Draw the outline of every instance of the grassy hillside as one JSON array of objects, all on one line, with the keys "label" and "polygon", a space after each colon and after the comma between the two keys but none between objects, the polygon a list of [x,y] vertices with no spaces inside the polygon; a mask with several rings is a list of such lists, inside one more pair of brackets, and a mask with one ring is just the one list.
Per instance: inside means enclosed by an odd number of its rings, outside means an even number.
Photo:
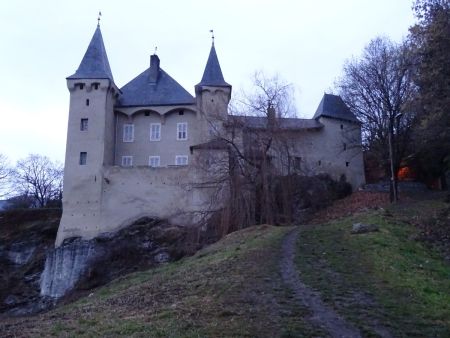
[{"label": "grassy hillside", "polygon": [[303,318],[307,313],[291,299],[289,291],[285,290],[280,277],[278,268],[280,243],[284,235],[292,228],[279,228],[268,226],[258,226],[229,235],[221,241],[199,252],[195,255],[153,270],[129,275],[118,280],[105,287],[93,291],[92,295],[76,302],[32,318],[11,319],[0,324],[0,330],[7,336],[39,337],[46,336],[138,336],[147,337],[250,337],[259,336],[272,337],[289,332],[318,333]]},{"label": "grassy hillside", "polygon": [[[311,311],[302,305],[283,281],[280,270],[282,240],[294,228],[290,227],[255,226],[232,234],[194,255],[152,270],[127,275],[103,287],[94,290],[86,297],[43,314],[32,317],[0,320],[1,337],[84,336],[170,337],[328,337],[319,324],[310,320]],[[295,262],[303,282],[318,292],[323,301],[361,332],[364,337],[388,336],[401,337],[450,337],[450,265],[434,247],[421,241],[424,230],[419,224],[437,224],[440,228],[448,219],[448,205],[439,200],[409,201],[386,209],[371,209],[329,222],[308,226],[300,226]],[[349,233],[354,222],[376,223],[381,227],[379,232],[355,235]]]},{"label": "grassy hillside", "polygon": [[[323,299],[349,320],[357,324],[368,337],[376,334],[369,326],[378,325],[395,336],[414,337],[450,337],[450,264],[442,259],[442,255],[435,248],[420,241],[424,225],[431,233],[435,225],[440,232],[449,223],[448,213],[449,205],[440,200],[431,199],[423,201],[410,201],[375,211],[368,211],[321,225],[310,227],[302,227],[298,242],[297,265],[305,282],[321,292]],[[380,232],[355,235],[350,233],[352,224],[358,222],[380,225]]]}]

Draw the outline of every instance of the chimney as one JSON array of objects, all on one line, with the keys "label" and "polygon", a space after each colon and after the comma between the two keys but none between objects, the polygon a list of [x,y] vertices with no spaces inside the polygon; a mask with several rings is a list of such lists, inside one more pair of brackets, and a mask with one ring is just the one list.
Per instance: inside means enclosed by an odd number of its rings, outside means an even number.
[{"label": "chimney", "polygon": [[159,72],[160,66],[160,61],[159,57],[155,54],[153,54],[152,56],[151,54],[150,65],[150,76],[149,82],[152,83],[156,83],[158,79]]}]

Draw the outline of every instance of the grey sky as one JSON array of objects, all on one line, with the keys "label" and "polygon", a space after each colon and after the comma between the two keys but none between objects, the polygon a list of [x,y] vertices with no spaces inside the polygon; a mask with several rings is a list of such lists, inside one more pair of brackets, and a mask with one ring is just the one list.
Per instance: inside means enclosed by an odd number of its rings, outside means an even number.
[{"label": "grey sky", "polygon": [[370,39],[382,34],[398,42],[407,35],[408,27],[414,22],[411,8],[412,0],[325,0],[319,1],[289,0],[169,1],[92,1],[87,0],[69,1],[42,0],[38,1],[4,1],[0,2],[0,75],[0,151],[14,161],[31,153],[39,153],[61,161],[64,159],[69,96],[64,79],[76,71],[95,29],[98,9],[102,11],[101,29],[116,84],[121,87],[149,66],[149,57],[157,46],[162,68],[193,94],[194,85],[200,81],[210,48],[210,28],[215,30],[216,48],[225,79],[236,91],[249,85],[252,73],[259,69],[270,75],[276,73],[296,87],[296,104],[300,117],[312,116],[324,92],[333,87],[334,80],[340,75],[344,61],[353,55],[358,56]]}]

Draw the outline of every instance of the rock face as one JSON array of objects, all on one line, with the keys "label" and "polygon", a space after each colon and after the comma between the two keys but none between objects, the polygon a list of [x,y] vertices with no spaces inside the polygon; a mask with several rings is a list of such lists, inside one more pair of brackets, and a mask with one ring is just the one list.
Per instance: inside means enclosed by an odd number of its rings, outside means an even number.
[{"label": "rock face", "polygon": [[142,218],[122,230],[112,233],[104,233],[90,241],[79,238],[67,238],[59,248],[53,248],[61,212],[56,210],[20,210],[0,213],[0,315],[23,315],[33,313],[47,308],[66,296],[76,298],[79,294],[108,282],[119,276],[135,271],[142,270],[195,253],[203,243],[210,241],[209,234],[204,231],[199,234],[196,229],[172,225],[166,221],[148,217]]},{"label": "rock face", "polygon": [[44,268],[47,252],[54,247],[54,242],[62,210],[54,209],[29,209],[0,212],[0,314],[5,313],[19,315],[36,312],[47,305],[41,301],[40,292],[40,277]]},{"label": "rock face", "polygon": [[193,253],[198,249],[196,243],[191,242],[188,238],[189,230],[184,227],[175,226],[159,219],[146,217],[117,232],[111,233],[104,233],[94,239],[86,240],[79,238],[70,238],[65,240],[62,245],[48,253],[44,271],[41,276],[40,289],[41,296],[51,298],[55,300],[60,298],[72,291],[87,290],[106,283],[119,276],[133,271],[142,270],[163,263],[175,260],[185,255]]},{"label": "rock face", "polygon": [[83,241],[78,238],[72,241],[67,241],[62,245],[56,249],[52,250],[47,254],[47,258],[45,263],[45,267],[40,280],[40,295],[45,297],[58,298],[64,296],[67,291],[73,289],[80,276],[84,274],[88,266],[89,262],[95,255],[95,244],[91,241]]}]

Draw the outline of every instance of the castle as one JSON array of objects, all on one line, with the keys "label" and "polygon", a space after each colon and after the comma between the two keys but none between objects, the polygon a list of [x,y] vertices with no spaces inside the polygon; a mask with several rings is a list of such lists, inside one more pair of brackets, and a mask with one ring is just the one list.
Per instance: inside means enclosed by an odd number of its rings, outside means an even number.
[{"label": "castle", "polygon": [[[224,79],[213,42],[201,82],[195,85],[195,98],[162,69],[158,55],[151,55],[150,67],[121,88],[114,83],[99,24],[76,72],[67,78],[70,101],[64,177],[63,213],[56,241],[56,247],[66,238],[79,236],[88,239],[104,232],[117,230],[142,216],[158,216],[180,224],[192,224],[196,222],[196,215],[207,207],[211,200],[211,187],[200,184],[205,174],[198,170],[196,164],[204,152],[225,154],[225,147],[215,142],[217,129],[226,134],[230,120],[237,123],[241,148],[252,142],[249,130],[268,130],[272,122],[271,117],[229,116],[228,109],[232,88]],[[311,173],[325,172],[336,178],[344,175],[354,188],[364,183],[364,173],[361,144],[361,130],[359,122],[346,106],[339,96],[324,94],[313,119],[277,118],[277,125],[289,141],[289,160],[293,159],[293,169]]]}]

